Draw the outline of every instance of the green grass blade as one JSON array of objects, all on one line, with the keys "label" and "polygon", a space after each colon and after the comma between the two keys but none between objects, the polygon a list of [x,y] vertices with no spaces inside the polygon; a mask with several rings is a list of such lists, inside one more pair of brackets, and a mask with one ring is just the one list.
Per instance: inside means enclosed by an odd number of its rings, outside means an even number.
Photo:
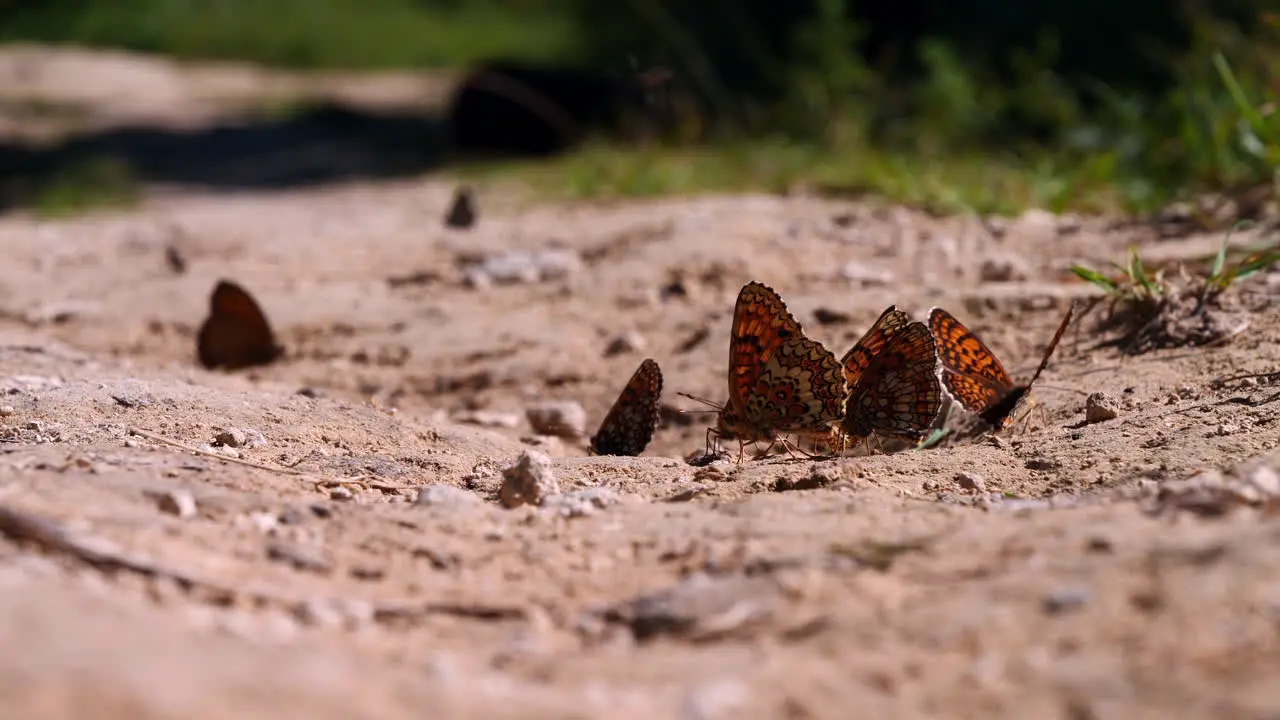
[{"label": "green grass blade", "polygon": [[950,430],[945,428],[935,428],[929,435],[914,448],[915,451],[927,449],[936,445],[945,437],[949,434]]},{"label": "green grass blade", "polygon": [[1263,117],[1249,101],[1224,55],[1220,51],[1214,53],[1213,62],[1217,71],[1238,109],[1256,134],[1264,132],[1265,125]]},{"label": "green grass blade", "polygon": [[1161,294],[1160,288],[1146,273],[1137,250],[1136,246],[1131,246],[1130,250],[1129,271],[1130,277],[1146,292],[1148,296],[1153,298]]},{"label": "green grass blade", "polygon": [[1252,254],[1241,261],[1232,274],[1232,280],[1240,280],[1267,269],[1273,264],[1280,261],[1280,251],[1272,250]]},{"label": "green grass blade", "polygon": [[1113,280],[1092,269],[1078,265],[1073,264],[1069,268],[1077,277],[1098,287],[1110,294],[1118,292],[1119,288],[1119,284]]}]

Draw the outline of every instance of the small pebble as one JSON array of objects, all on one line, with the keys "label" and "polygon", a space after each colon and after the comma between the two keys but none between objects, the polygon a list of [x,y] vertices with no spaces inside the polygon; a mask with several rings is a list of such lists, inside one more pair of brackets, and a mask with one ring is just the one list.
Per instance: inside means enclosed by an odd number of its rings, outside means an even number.
[{"label": "small pebble", "polygon": [[465,271],[466,282],[473,288],[482,289],[495,285],[538,282],[565,278],[582,270],[584,265],[579,255],[571,249],[552,248],[535,250],[512,250],[485,257]]},{"label": "small pebble", "polygon": [[214,446],[237,448],[243,447],[246,443],[247,439],[247,434],[242,430],[238,428],[226,428],[217,433],[213,441]]},{"label": "small pebble", "polygon": [[606,508],[619,503],[621,499],[617,492],[608,488],[599,487],[546,496],[541,504],[543,508],[567,518],[582,517],[592,514],[597,510]]},{"label": "small pebble", "polygon": [[279,520],[275,514],[264,512],[255,512],[248,516],[249,522],[258,530],[265,533],[273,531],[279,525]]},{"label": "small pebble", "polygon": [[841,268],[837,274],[838,279],[851,283],[865,286],[886,285],[892,283],[894,278],[892,272],[886,269],[874,269],[855,261],[851,261]]},{"label": "small pebble", "polygon": [[275,561],[286,563],[298,570],[323,574],[329,572],[332,567],[332,561],[322,547],[309,546],[277,539],[272,541],[267,545],[266,552],[268,558]]},{"label": "small pebble", "polygon": [[162,512],[182,518],[194,517],[197,511],[197,504],[192,494],[182,490],[173,490],[160,495],[157,501],[158,507]]},{"label": "small pebble", "polygon": [[1086,422],[1090,424],[1102,422],[1118,418],[1119,412],[1115,402],[1104,393],[1098,392],[1090,395],[1086,398],[1085,415]]},{"label": "small pebble", "polygon": [[468,506],[476,506],[481,504],[481,499],[474,493],[450,485],[440,484],[431,484],[420,489],[416,499],[416,504],[420,506],[435,507],[447,507],[454,508]]},{"label": "small pebble", "polygon": [[551,460],[544,454],[534,450],[525,450],[513,465],[502,470],[503,483],[499,493],[499,498],[502,505],[509,509],[525,504],[541,505],[545,498],[559,493],[560,488],[551,468]]},{"label": "small pebble", "polygon": [[255,429],[244,429],[244,447],[251,449],[266,447],[268,442],[263,434],[259,431]]},{"label": "small pebble", "polygon": [[981,282],[1006,282],[1027,280],[1030,276],[1030,272],[1026,264],[1020,257],[1010,254],[1001,254],[985,258],[980,266],[979,275]]},{"label": "small pebble", "polygon": [[628,331],[610,340],[604,351],[605,358],[629,353],[642,353],[647,349],[648,344],[644,336],[634,331]]},{"label": "small pebble", "polygon": [[985,482],[984,477],[976,473],[968,472],[960,472],[955,475],[955,480],[961,489],[979,492],[985,492]]},{"label": "small pebble", "polygon": [[9,405],[0,406],[0,416],[12,416],[15,412],[14,406]]},{"label": "small pebble", "polygon": [[1032,208],[1027,210],[1008,227],[1005,234],[1010,246],[1020,246],[1037,242],[1043,243],[1054,240],[1057,236],[1058,230],[1058,219],[1054,214],[1042,209]]},{"label": "small pebble", "polygon": [[471,411],[459,413],[453,416],[452,421],[463,424],[471,424],[483,427],[495,427],[516,428],[520,423],[519,414],[488,411]]},{"label": "small pebble", "polygon": [[1044,597],[1042,601],[1042,607],[1047,614],[1055,615],[1079,609],[1086,605],[1091,598],[1091,593],[1088,588],[1076,586],[1070,586],[1056,589]]},{"label": "small pebble", "polygon": [[330,499],[341,501],[351,501],[354,497],[354,493],[348,488],[344,486],[339,486],[331,489],[329,495]]},{"label": "small pebble", "polygon": [[1270,467],[1266,465],[1259,465],[1251,470],[1246,477],[1246,483],[1254,489],[1265,499],[1280,497],[1280,476]]},{"label": "small pebble", "polygon": [[582,437],[586,422],[586,413],[580,404],[574,401],[556,401],[540,403],[526,408],[526,417],[536,434],[555,436],[573,440]]}]

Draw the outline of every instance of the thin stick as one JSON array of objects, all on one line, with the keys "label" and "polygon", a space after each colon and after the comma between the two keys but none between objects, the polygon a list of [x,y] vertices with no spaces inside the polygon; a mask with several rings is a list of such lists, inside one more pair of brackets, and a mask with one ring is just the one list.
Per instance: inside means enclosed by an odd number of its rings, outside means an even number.
[{"label": "thin stick", "polygon": [[414,486],[392,484],[368,480],[371,476],[367,474],[340,478],[316,478],[311,474],[288,468],[263,464],[239,458],[232,457],[190,446],[132,426],[128,432],[146,439],[200,455],[254,468],[291,476],[308,478],[317,488],[322,486],[355,485],[385,491],[412,489]]},{"label": "thin stick", "polygon": [[255,468],[293,476],[306,476],[307,473],[291,469],[268,465],[238,458],[222,455],[218,453],[190,446],[135,427],[128,428],[128,433],[172,447],[208,457]]}]

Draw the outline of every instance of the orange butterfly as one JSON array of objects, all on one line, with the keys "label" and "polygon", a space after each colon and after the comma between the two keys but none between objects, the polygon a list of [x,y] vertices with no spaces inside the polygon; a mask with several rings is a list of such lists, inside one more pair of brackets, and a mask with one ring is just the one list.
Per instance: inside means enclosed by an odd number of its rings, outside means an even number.
[{"label": "orange butterfly", "polygon": [[919,441],[936,420],[941,407],[942,387],[938,378],[938,362],[932,337],[927,326],[919,322],[912,322],[906,314],[890,306],[868,332],[845,356],[844,367],[850,386],[842,428],[852,438],[869,438],[871,434]]},{"label": "orange butterfly", "polygon": [[271,363],[283,354],[283,348],[278,345],[264,314],[254,299],[241,286],[226,280],[220,280],[210,298],[210,314],[200,328],[197,341],[197,352],[200,363],[209,369],[220,368],[230,370]]},{"label": "orange butterfly", "polygon": [[745,445],[765,440],[776,443],[782,433],[828,437],[844,412],[845,382],[841,366],[833,354],[816,341],[805,336],[799,324],[773,289],[757,281],[743,286],[736,303],[730,337],[729,400],[719,413],[716,427],[708,430],[721,438],[740,440],[739,462]]},{"label": "orange butterfly", "polygon": [[971,331],[944,309],[937,307],[930,309],[929,328],[937,347],[937,353],[943,369],[942,379],[951,396],[967,410],[976,414],[995,431],[1006,429],[1018,415],[1017,410],[1047,365],[1072,318],[1076,306],[1072,303],[1049,344],[1034,374],[1026,384],[1015,384],[995,355],[976,334]]},{"label": "orange butterfly", "polygon": [[871,327],[854,345],[841,360],[847,384],[851,388],[857,384],[874,358],[885,346],[892,335],[910,324],[911,320],[908,314],[890,305],[881,315]]},{"label": "orange butterfly", "polygon": [[645,359],[634,373],[603,421],[595,435],[590,438],[590,446],[593,453],[599,455],[639,456],[652,438],[660,417],[659,400],[663,384],[663,377],[658,363],[652,359]]}]

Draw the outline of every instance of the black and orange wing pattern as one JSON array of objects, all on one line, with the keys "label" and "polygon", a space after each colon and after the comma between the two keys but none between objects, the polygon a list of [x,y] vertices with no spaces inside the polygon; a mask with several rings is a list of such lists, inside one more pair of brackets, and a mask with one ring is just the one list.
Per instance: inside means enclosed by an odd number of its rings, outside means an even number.
[{"label": "black and orange wing pattern", "polygon": [[935,307],[929,313],[929,329],[936,347],[937,356],[942,368],[942,380],[951,396],[967,410],[974,413],[981,413],[999,402],[1015,389],[1014,383],[998,359],[979,337],[943,308]]},{"label": "black and orange wing pattern", "polygon": [[605,417],[595,435],[590,438],[590,447],[595,455],[639,456],[652,439],[660,417],[659,401],[663,385],[663,376],[658,363],[652,359],[645,359],[634,373]]},{"label": "black and orange wing pattern", "polygon": [[197,339],[197,353],[200,363],[210,369],[220,368],[231,370],[271,363],[283,354],[283,348],[276,343],[274,334],[261,308],[248,292],[233,282],[222,280],[216,286],[210,298],[210,313],[200,328]]},{"label": "black and orange wing pattern", "polygon": [[849,437],[868,437],[871,433],[916,441],[923,438],[936,419],[942,404],[942,388],[938,376],[938,362],[933,339],[928,327],[919,322],[911,322],[892,335],[863,371],[858,383],[850,389],[842,426]]},{"label": "black and orange wing pattern", "polygon": [[799,324],[775,291],[762,283],[750,282],[740,291],[735,308],[730,340],[729,400],[718,419],[718,430],[723,437],[749,442],[774,439],[780,431],[825,435],[842,414],[845,384],[841,367],[834,355],[819,343],[805,336]]},{"label": "black and orange wing pattern", "polygon": [[908,314],[891,305],[883,311],[881,315],[862,337],[854,344],[841,360],[846,382],[850,388],[855,386],[875,356],[883,349],[890,336],[907,326],[912,321]]}]

